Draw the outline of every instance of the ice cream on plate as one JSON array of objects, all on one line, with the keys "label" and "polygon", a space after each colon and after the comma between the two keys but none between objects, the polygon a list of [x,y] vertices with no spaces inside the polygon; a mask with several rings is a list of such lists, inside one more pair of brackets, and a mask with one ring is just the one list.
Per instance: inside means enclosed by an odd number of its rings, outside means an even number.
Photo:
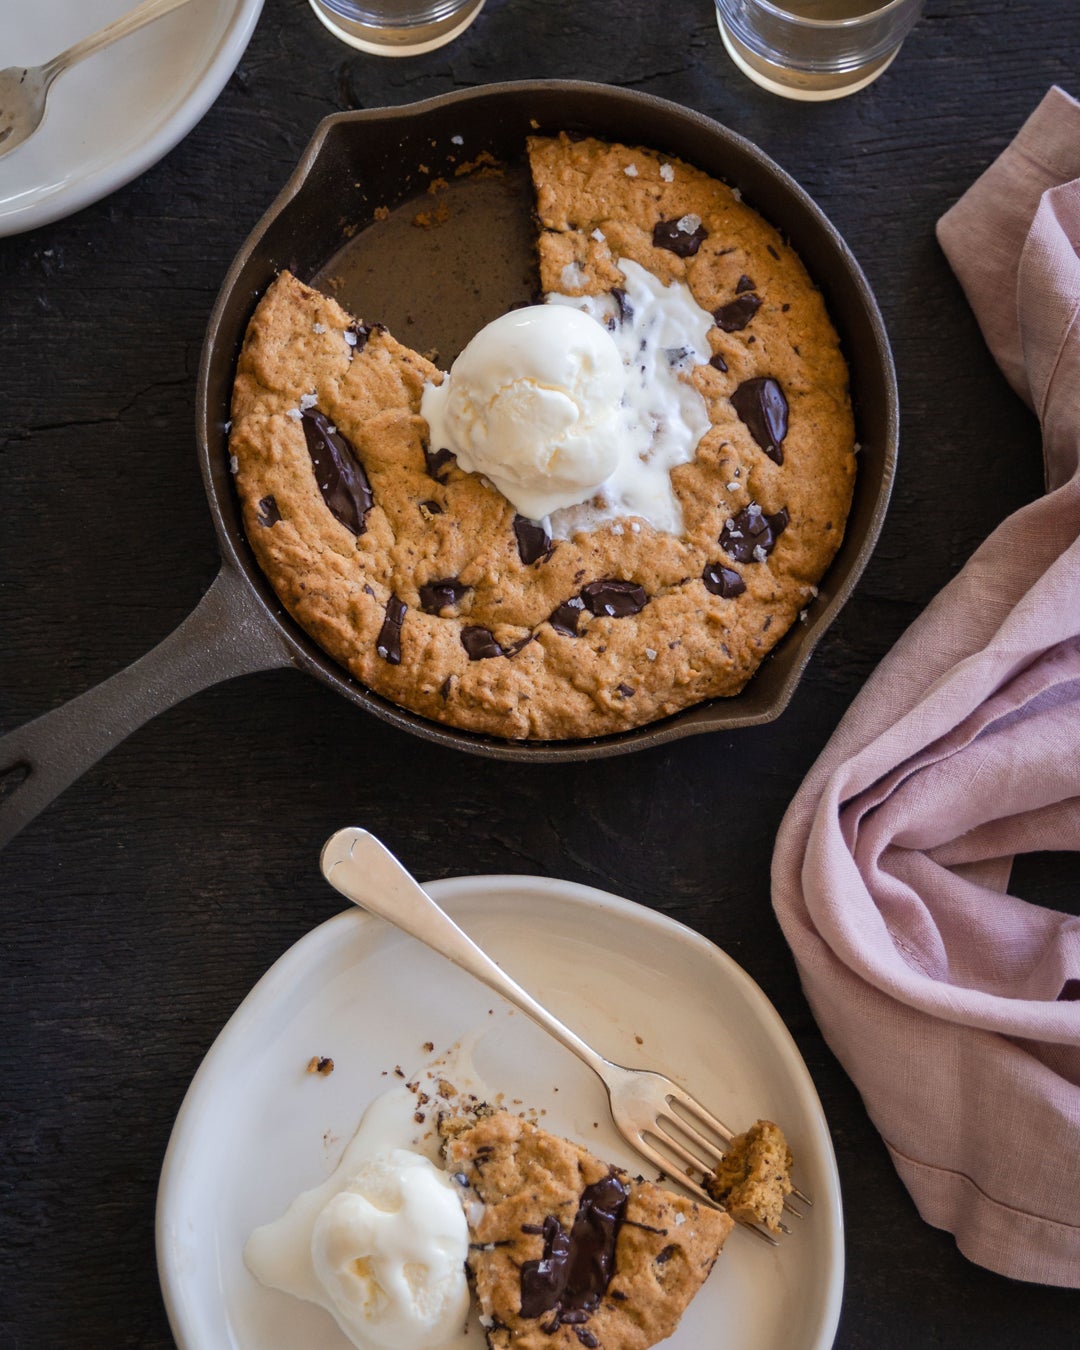
[{"label": "ice cream on plate", "polygon": [[249,1269],[262,1283],[323,1306],[333,1315],[344,1333],[360,1350],[437,1350],[459,1342],[470,1304],[464,1266],[469,1249],[466,1219],[453,1182],[428,1157],[408,1149],[386,1146],[387,1098],[365,1120],[332,1176],[321,1186],[299,1195],[280,1218],[254,1231],[243,1252]]}]

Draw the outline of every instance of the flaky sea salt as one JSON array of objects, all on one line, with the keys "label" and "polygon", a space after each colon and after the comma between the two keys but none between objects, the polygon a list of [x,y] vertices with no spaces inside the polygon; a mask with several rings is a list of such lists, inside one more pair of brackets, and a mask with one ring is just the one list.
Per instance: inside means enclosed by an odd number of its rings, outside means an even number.
[{"label": "flaky sea salt", "polygon": [[602,230],[598,227],[591,232],[591,238],[598,242],[605,242],[606,237]]},{"label": "flaky sea salt", "polygon": [[657,659],[657,651],[650,648],[646,648],[645,652],[646,657],[651,663]]},{"label": "flaky sea salt", "polygon": [[678,220],[677,225],[677,229],[681,232],[688,234],[692,234],[699,229],[702,223],[700,216],[695,213],[687,213]]},{"label": "flaky sea salt", "polygon": [[800,611],[798,617],[800,622],[806,622],[808,615],[808,610],[804,608],[804,609]]},{"label": "flaky sea salt", "polygon": [[355,332],[346,329],[341,333],[348,346],[355,347],[357,343],[357,336]]},{"label": "flaky sea salt", "polygon": [[735,491],[739,486],[738,482],[733,480],[733,481],[727,483],[726,487],[728,491]]},{"label": "flaky sea salt", "polygon": [[234,475],[238,473],[239,469],[239,461],[237,455],[232,455],[230,458],[230,470]]},{"label": "flaky sea salt", "polygon": [[315,406],[318,401],[316,394],[313,392],[308,394],[303,394],[300,399],[300,408],[301,412],[305,411]]},{"label": "flaky sea salt", "polygon": [[742,195],[740,190],[736,187],[732,187],[731,190],[732,195],[735,200],[741,202],[742,200]]},{"label": "flaky sea salt", "polygon": [[315,334],[320,335],[324,334],[327,330],[325,325],[319,322],[314,322],[312,326],[312,330]]},{"label": "flaky sea salt", "polygon": [[669,183],[673,181],[675,175],[673,166],[669,163],[665,163],[660,166],[659,172],[661,177],[664,181]]},{"label": "flaky sea salt", "polygon": [[625,175],[631,178],[636,178],[638,175],[638,171],[635,165],[631,164],[624,168]]},{"label": "flaky sea salt", "polygon": [[636,521],[632,521],[630,524],[630,528],[633,533],[639,533],[641,528],[640,522]]},{"label": "flaky sea salt", "polygon": [[463,144],[463,136],[459,135],[455,135],[450,138],[452,144],[459,146]]},{"label": "flaky sea salt", "polygon": [[611,525],[611,533],[620,536],[624,533],[623,525],[617,522]]},{"label": "flaky sea salt", "polygon": [[764,547],[759,544],[754,547],[753,552],[753,557],[756,562],[763,564],[768,556]]},{"label": "flaky sea salt", "polygon": [[299,408],[287,409],[286,415],[293,420],[299,422],[302,418],[302,414]]}]

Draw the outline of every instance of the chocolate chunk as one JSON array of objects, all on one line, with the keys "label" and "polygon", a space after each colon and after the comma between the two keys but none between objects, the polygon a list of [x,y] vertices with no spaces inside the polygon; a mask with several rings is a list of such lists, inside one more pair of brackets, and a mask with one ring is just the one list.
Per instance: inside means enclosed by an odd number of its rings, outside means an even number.
[{"label": "chocolate chunk", "polygon": [[622,325],[632,318],[634,310],[628,299],[625,289],[618,287],[613,287],[610,293],[615,300],[617,308],[619,321]]},{"label": "chocolate chunk", "polygon": [[770,244],[766,246],[767,250],[774,259],[779,260],[780,255],[773,246]]},{"label": "chocolate chunk", "polygon": [[381,324],[366,325],[354,320],[344,331],[353,334],[355,338],[355,343],[349,343],[353,357],[361,353],[366,346],[370,336],[374,333],[385,332],[385,326]]},{"label": "chocolate chunk", "polygon": [[615,692],[618,696],[624,699],[633,697],[636,692],[634,688],[624,683],[620,683],[617,687]]},{"label": "chocolate chunk", "polygon": [[551,538],[542,524],[518,514],[514,516],[513,527],[521,560],[524,564],[528,565],[548,556],[552,550]]},{"label": "chocolate chunk", "polygon": [[678,1249],[673,1245],[668,1245],[659,1252],[654,1259],[656,1265],[662,1265],[667,1263],[676,1253]]},{"label": "chocolate chunk", "polygon": [[461,630],[460,639],[471,661],[501,656],[505,654],[501,647],[490,630],[481,626],[466,626]]},{"label": "chocolate chunk", "polygon": [[702,580],[706,589],[711,593],[726,599],[733,598],[746,591],[746,584],[739,573],[718,563],[707,563],[703,571]]},{"label": "chocolate chunk", "polygon": [[435,451],[424,449],[427,472],[436,481],[443,484],[447,483],[448,477],[444,472],[446,466],[454,461],[454,454],[446,448]]},{"label": "chocolate chunk", "polygon": [[258,504],[256,519],[259,525],[268,528],[273,527],[282,517],[275,497],[271,494],[261,499]]},{"label": "chocolate chunk", "polygon": [[582,590],[581,597],[589,611],[597,616],[626,617],[640,612],[648,601],[648,595],[642,587],[634,582],[609,578],[589,583]]},{"label": "chocolate chunk", "polygon": [[747,292],[754,291],[756,288],[754,281],[749,278],[746,274],[742,274],[734,290],[737,296]]},{"label": "chocolate chunk", "polygon": [[329,421],[324,414],[313,408],[302,411],[301,420],[318,487],[327,506],[336,519],[355,535],[363,534],[366,528],[365,517],[375,502],[368,478],[353,446]]},{"label": "chocolate chunk", "polygon": [[472,589],[455,577],[425,583],[419,587],[419,596],[422,609],[427,613],[437,615],[442,609],[456,606],[467,592]]},{"label": "chocolate chunk", "polygon": [[443,513],[443,507],[436,501],[432,499],[419,503],[420,507],[426,510],[429,514],[436,515]]},{"label": "chocolate chunk", "polygon": [[713,316],[718,327],[725,332],[736,332],[746,328],[762,304],[761,300],[754,292],[746,292],[715,311]]},{"label": "chocolate chunk", "polygon": [[555,630],[565,635],[574,637],[578,636],[578,622],[585,607],[585,601],[576,596],[569,599],[558,606],[549,617],[548,621]]},{"label": "chocolate chunk", "polygon": [[407,606],[392,593],[386,605],[384,621],[377,639],[376,649],[379,656],[393,666],[401,663],[401,632]]},{"label": "chocolate chunk", "polygon": [[686,217],[658,222],[654,227],[652,241],[654,247],[664,248],[682,258],[693,257],[698,251],[701,244],[708,236],[708,232],[700,222],[692,231],[683,229],[679,223],[687,218]]},{"label": "chocolate chunk", "polygon": [[719,353],[714,353],[711,357],[709,363],[712,367],[722,372],[727,372],[728,366],[723,356]]},{"label": "chocolate chunk", "polygon": [[514,657],[534,640],[535,635],[530,633],[524,637],[514,642],[508,647],[503,649],[503,654],[508,658]]},{"label": "chocolate chunk", "polygon": [[718,542],[733,559],[740,562],[762,561],[773,549],[779,536],[789,523],[789,516],[785,507],[773,515],[765,515],[757,503],[752,502],[723,524]]},{"label": "chocolate chunk", "polygon": [[521,1316],[527,1318],[538,1318],[549,1310],[554,1312],[552,1333],[563,1323],[576,1327],[597,1307],[614,1273],[616,1244],[629,1197],[629,1187],[617,1174],[611,1174],[584,1188],[570,1233],[566,1233],[556,1216],[548,1216],[543,1224],[544,1249],[541,1259],[523,1262],[521,1269]]},{"label": "chocolate chunk", "polygon": [[744,381],[731,396],[731,402],[740,418],[748,428],[754,440],[770,458],[779,465],[783,463],[781,444],[787,433],[788,405],[779,383],[771,377],[766,376]]}]

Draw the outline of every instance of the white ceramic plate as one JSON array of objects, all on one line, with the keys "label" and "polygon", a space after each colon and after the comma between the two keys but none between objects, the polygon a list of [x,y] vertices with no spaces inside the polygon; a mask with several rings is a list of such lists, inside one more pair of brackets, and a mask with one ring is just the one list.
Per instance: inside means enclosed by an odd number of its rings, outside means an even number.
[{"label": "white ceramic plate", "polygon": [[[44,124],[28,141],[0,160],[0,236],[21,232],[64,217],[109,194],[152,166],[189,132],[215,101],[243,55],[264,0],[194,0],[189,4],[81,62],[56,80],[50,92]],[[136,0],[0,0],[0,67],[38,65],[133,8]]]},{"label": "white ceramic plate", "polygon": [[[611,1124],[602,1085],[576,1059],[460,970],[380,920],[353,909],[319,926],[289,950],[248,995],[211,1048],[184,1099],[165,1158],[158,1199],[157,1253],[166,1306],[180,1350],[348,1350],[348,1342],[324,1310],[260,1286],[243,1266],[242,1247],[253,1228],[279,1216],[297,1193],[321,1183],[332,1170],[368,1103],[395,1082],[395,1065],[411,1073],[454,1040],[487,1026],[474,1060],[485,1081],[544,1114],[544,1127],[582,1141],[600,1155],[641,1171]],[[843,1285],[843,1234],[838,1178],[827,1126],[808,1072],[782,1021],[758,987],[728,956],[697,934],[651,910],[596,890],[552,879],[489,876],[432,882],[431,894],[513,975],[610,1059],[665,1071],[686,1084],[735,1129],[763,1116],[780,1121],[795,1152],[797,1183],[816,1200],[810,1215],[777,1250],[736,1228],[714,1270],[667,1345],[674,1350],[828,1350],[834,1341]],[[312,1055],[333,1057],[336,1069],[328,1078],[304,1072]]]}]

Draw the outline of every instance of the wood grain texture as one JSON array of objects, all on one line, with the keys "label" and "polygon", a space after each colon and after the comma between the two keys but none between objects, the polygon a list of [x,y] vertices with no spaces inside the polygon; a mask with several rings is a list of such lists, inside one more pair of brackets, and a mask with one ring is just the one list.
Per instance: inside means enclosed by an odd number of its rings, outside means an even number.
[{"label": "wood grain texture", "polygon": [[[420,58],[385,62],[336,45],[301,0],[269,0],[248,52],[214,108],[175,150],[140,179],[70,219],[0,243],[0,500],[0,731],[58,704],[138,657],[186,616],[215,575],[217,550],[193,449],[194,374],[207,317],[233,254],[287,177],[321,116],[344,107],[392,105],[498,79],[561,77],[610,81],[688,104],[754,139],[809,190],[847,238],[879,297],[896,352],[904,434],[899,477],[881,542],[856,593],[820,647],[789,709],[777,723],[593,764],[524,768],[469,759],[403,736],[294,672],[265,673],[216,688],[163,716],[119,747],[0,854],[0,1057],[0,1348],[168,1347],[172,1344],[156,1281],[153,1241],[154,1188],[173,1118],[200,1058],[248,988],[289,944],[340,907],[315,871],[322,840],[343,823],[367,825],[425,877],[498,871],[555,875],[613,890],[684,920],[729,951],[766,990],[793,1031],[821,1093],[839,1157],[848,1226],[848,1281],[838,1347],[966,1349],[1075,1344],[1080,1295],[1011,1283],[969,1265],[947,1236],[920,1222],[856,1096],[813,1024],[769,905],[768,867],[774,832],[797,785],[870,670],[997,522],[1041,491],[1037,425],[1000,379],[933,236],[933,223],[1002,148],[1051,83],[1077,86],[1080,11],[1071,0],[933,0],[894,66],[864,94],[816,109],[782,102],[751,86],[726,62],[708,0],[678,5],[590,0],[490,0],[472,30],[450,47]],[[1066,903],[1069,861],[1024,866],[1024,895]]]}]

